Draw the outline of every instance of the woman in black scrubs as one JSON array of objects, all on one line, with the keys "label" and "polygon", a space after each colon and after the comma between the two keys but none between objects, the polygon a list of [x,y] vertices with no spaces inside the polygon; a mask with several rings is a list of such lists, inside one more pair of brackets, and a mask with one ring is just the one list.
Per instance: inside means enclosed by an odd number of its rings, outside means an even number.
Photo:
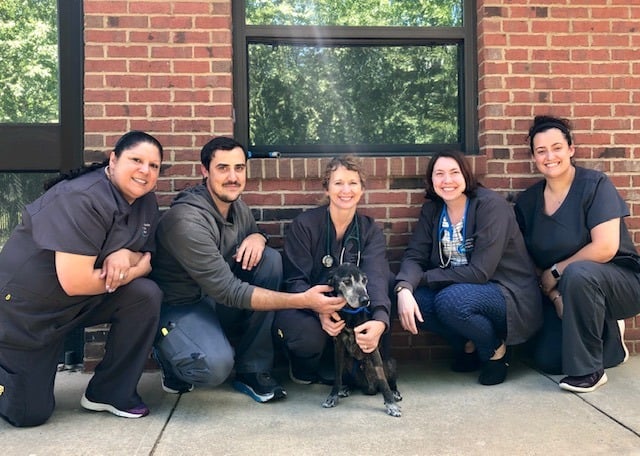
[{"label": "woman in black scrubs", "polygon": [[0,288],[3,303],[0,307],[0,415],[15,426],[33,426],[43,424],[52,414],[55,403],[53,391],[58,358],[63,348],[65,335],[77,327],[107,323],[111,325],[103,359],[98,365],[81,401],[83,408],[96,411],[107,411],[122,417],[135,418],[146,416],[149,412],[136,390],[155,335],[162,293],[154,282],[146,278],[151,269],[150,260],[159,208],[154,194],[162,159],[162,145],[153,137],[141,131],[132,131],[121,137],[105,163],[72,171],[46,186],[47,191],[24,209],[21,224],[16,227],[0,254]]},{"label": "woman in black scrubs", "polygon": [[[324,204],[298,215],[291,224],[286,234],[284,248],[284,287],[287,292],[303,292],[315,285],[326,283],[330,273],[337,265],[348,262],[357,265],[368,277],[368,291],[371,301],[370,306],[371,320],[355,328],[356,342],[365,353],[371,353],[380,343],[383,357],[389,353],[388,340],[389,318],[391,303],[388,293],[393,280],[387,260],[385,238],[382,230],[372,217],[357,212],[358,204],[365,191],[366,177],[360,161],[354,156],[347,155],[334,158],[327,164],[322,182],[325,193]],[[337,313],[330,315],[317,314],[308,310],[283,310],[275,313],[274,328],[277,338],[281,341],[290,362],[290,378],[297,383],[330,382],[331,373],[323,373],[323,358],[333,360],[333,345],[331,338],[338,335],[344,328],[345,323]]]}]

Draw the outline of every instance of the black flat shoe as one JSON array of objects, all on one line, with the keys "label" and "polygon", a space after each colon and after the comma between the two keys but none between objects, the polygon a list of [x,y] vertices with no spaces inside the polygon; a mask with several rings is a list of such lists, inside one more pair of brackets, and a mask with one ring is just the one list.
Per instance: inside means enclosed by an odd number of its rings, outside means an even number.
[{"label": "black flat shoe", "polygon": [[501,359],[495,360],[490,360],[483,364],[478,380],[479,383],[483,385],[496,385],[504,382],[506,378],[508,365],[506,353]]}]

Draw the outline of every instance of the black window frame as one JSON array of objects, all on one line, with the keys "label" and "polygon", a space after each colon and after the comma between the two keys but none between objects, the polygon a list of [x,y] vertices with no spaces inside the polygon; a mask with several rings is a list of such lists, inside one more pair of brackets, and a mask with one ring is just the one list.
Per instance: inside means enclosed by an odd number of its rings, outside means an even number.
[{"label": "black window frame", "polygon": [[463,25],[459,27],[378,27],[300,26],[246,25],[245,0],[233,0],[232,5],[233,43],[234,122],[234,133],[236,138],[258,153],[271,152],[270,146],[254,146],[249,143],[248,45],[254,43],[273,43],[315,45],[351,45],[355,44],[384,46],[401,45],[455,44],[460,46],[459,64],[462,69],[458,85],[460,92],[458,111],[460,116],[460,137],[458,143],[442,144],[385,146],[367,145],[300,145],[279,147],[279,152],[284,156],[299,157],[325,156],[340,153],[356,153],[363,156],[426,155],[445,149],[458,149],[469,155],[479,154],[478,135],[477,42],[476,36],[477,16],[475,0],[463,0]]},{"label": "black window frame", "polygon": [[0,123],[0,172],[46,172],[65,171],[80,167],[83,163],[84,127],[83,123],[84,23],[83,0],[57,0],[58,31],[59,84],[59,123]]}]

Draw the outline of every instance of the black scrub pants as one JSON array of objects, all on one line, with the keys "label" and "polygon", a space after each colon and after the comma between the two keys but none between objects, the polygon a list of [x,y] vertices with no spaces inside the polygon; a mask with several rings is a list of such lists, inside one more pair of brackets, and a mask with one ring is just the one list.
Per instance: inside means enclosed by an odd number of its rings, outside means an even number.
[{"label": "black scrub pants", "polygon": [[617,320],[629,318],[640,313],[640,274],[626,268],[610,263],[601,264],[589,261],[580,261],[571,264],[565,269],[558,285],[563,301],[563,316],[561,320],[556,314],[554,306],[545,299],[543,327],[533,341],[533,360],[539,368],[548,373],[575,376],[588,375],[603,368],[613,367],[621,363],[625,355],[619,330]]},{"label": "black scrub pants", "polygon": [[[334,365],[334,346],[333,339],[322,327],[318,315],[313,311],[306,309],[289,309],[276,311],[275,314],[273,331],[275,341],[285,350],[285,356],[295,364],[298,370],[307,375],[311,375],[323,373],[328,369],[333,373]],[[382,358],[387,359],[391,357],[391,331],[387,330],[380,339],[379,347]],[[394,307],[396,299],[396,294],[394,290],[395,276],[390,275],[388,279],[388,293]],[[328,359],[329,366],[325,365]]]},{"label": "black scrub pants", "polygon": [[[0,345],[0,415],[11,424],[19,427],[40,425],[47,421],[55,408],[54,383],[59,356],[63,347],[66,334],[74,328],[80,326],[89,326],[107,323],[111,325],[102,361],[96,367],[95,372],[86,389],[86,397],[92,401],[110,404],[119,409],[124,410],[137,406],[142,402],[136,391],[139,380],[150,352],[158,322],[162,293],[154,282],[145,278],[139,278],[117,289],[114,293],[95,296],[76,304],[52,313],[51,326],[57,325],[64,317],[64,323],[59,330],[51,333],[48,340],[43,340],[40,347],[28,350]],[[1,304],[28,307],[29,303],[13,295],[10,301]]]}]

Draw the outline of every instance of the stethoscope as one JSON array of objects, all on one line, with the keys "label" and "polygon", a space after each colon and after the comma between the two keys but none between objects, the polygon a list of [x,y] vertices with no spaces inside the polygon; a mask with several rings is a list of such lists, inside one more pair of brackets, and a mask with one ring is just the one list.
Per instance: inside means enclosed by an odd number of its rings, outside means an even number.
[{"label": "stethoscope", "polygon": [[[440,267],[444,268],[448,267],[451,261],[451,255],[449,255],[446,262],[443,260],[443,253],[442,238],[444,237],[445,231],[449,234],[449,240],[453,242],[454,227],[448,215],[446,203],[444,204],[440,215],[438,229],[438,249],[440,261]],[[465,208],[462,220],[462,242],[457,247],[457,252],[462,255],[466,254],[468,250],[467,245],[469,242],[466,237],[466,222],[469,203],[468,198],[465,203]],[[447,223],[447,227],[443,226],[445,220]]]},{"label": "stethoscope", "polygon": [[[349,241],[353,241],[357,247],[357,253],[356,266],[360,267],[361,253],[360,233],[357,213],[354,217],[354,222],[343,240],[341,252],[339,259],[339,264],[343,264],[346,247],[349,243]],[[321,260],[324,267],[331,268],[334,264],[334,259],[331,253],[331,218],[329,213],[327,210],[326,250],[326,253]]]}]

